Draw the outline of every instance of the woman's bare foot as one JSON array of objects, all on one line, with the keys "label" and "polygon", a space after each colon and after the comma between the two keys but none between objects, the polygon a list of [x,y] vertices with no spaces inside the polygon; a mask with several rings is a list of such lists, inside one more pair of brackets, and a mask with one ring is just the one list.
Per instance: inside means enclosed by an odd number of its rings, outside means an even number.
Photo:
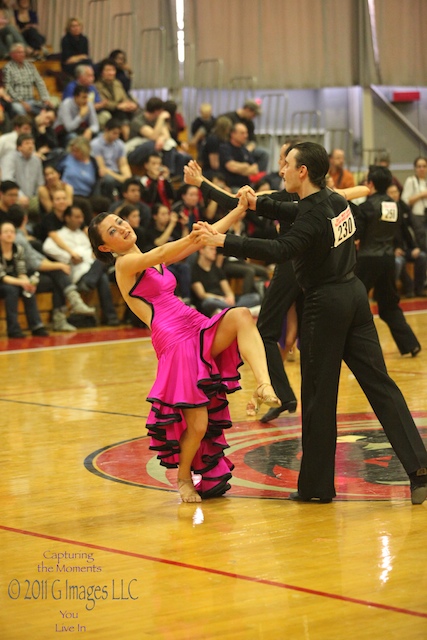
[{"label": "woman's bare foot", "polygon": [[180,494],[182,501],[185,502],[192,503],[197,502],[201,502],[202,500],[199,494],[196,491],[192,479],[182,479],[178,478],[178,490]]}]

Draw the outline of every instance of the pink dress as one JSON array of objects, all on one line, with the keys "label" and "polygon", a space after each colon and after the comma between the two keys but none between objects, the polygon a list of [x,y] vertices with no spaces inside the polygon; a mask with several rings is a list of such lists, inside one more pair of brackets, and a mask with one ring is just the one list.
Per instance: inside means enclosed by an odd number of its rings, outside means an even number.
[{"label": "pink dress", "polygon": [[238,369],[242,364],[236,341],[214,359],[211,355],[211,348],[219,321],[228,310],[223,311],[212,318],[208,318],[180,301],[174,294],[176,280],[172,273],[162,264],[162,272],[150,266],[140,277],[129,293],[133,297],[143,300],[152,307],[152,343],[158,359],[158,366],[156,379],[147,399],[152,405],[146,424],[151,439],[150,448],[157,451],[160,464],[168,468],[177,468],[179,460],[179,440],[186,426],[182,409],[206,406],[209,414],[207,431],[193,461],[192,470],[202,478],[195,487],[202,497],[213,497],[221,495],[230,488],[228,481],[231,477],[232,464],[224,455],[224,451],[228,446],[222,430],[232,427],[226,394],[240,389]]}]

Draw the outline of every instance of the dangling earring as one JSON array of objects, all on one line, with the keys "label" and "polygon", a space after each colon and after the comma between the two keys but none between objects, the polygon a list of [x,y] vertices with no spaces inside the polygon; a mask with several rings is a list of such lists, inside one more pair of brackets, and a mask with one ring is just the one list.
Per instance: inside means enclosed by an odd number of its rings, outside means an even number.
[{"label": "dangling earring", "polygon": [[119,258],[119,256],[120,255],[115,252],[111,252],[111,253],[114,259],[115,257],[115,260],[118,256]]}]

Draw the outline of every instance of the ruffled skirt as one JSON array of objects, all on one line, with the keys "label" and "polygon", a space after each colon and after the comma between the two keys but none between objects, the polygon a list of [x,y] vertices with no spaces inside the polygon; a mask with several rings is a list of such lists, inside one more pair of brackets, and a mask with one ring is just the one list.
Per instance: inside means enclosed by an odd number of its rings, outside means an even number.
[{"label": "ruffled skirt", "polygon": [[152,405],[147,421],[147,429],[151,438],[150,449],[157,451],[160,464],[168,468],[177,468],[179,463],[180,439],[186,428],[186,424],[183,409],[206,406],[208,413],[208,424],[207,431],[193,460],[192,472],[201,478],[195,485],[196,489],[203,498],[220,496],[230,488],[229,482],[233,465],[223,453],[228,446],[224,434],[224,430],[232,427],[226,394],[240,389],[238,369],[242,364],[236,341],[214,359],[210,355],[219,320],[228,312],[226,310],[212,318],[203,318],[203,327],[190,338],[168,347],[159,357],[157,377],[147,399]]}]

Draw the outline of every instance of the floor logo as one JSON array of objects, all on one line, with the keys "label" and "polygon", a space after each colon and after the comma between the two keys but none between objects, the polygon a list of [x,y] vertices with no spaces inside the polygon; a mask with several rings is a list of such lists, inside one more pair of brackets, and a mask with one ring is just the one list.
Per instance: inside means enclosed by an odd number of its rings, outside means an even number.
[{"label": "floor logo", "polygon": [[[232,488],[227,495],[240,497],[285,499],[296,487],[301,455],[300,426],[298,417],[284,417],[265,427],[256,421],[235,423],[226,436],[230,447],[226,453],[236,466],[233,472]],[[373,414],[340,414],[338,418],[338,432],[336,463],[336,480],[337,500],[360,500],[409,499],[408,478],[378,422]],[[149,438],[142,437],[112,445],[92,453],[85,461],[86,468],[95,474],[110,480],[148,488],[167,490],[174,489],[176,470],[167,470],[159,465],[155,453],[149,450]],[[427,441],[427,412],[415,412],[414,417],[422,437]]]}]

